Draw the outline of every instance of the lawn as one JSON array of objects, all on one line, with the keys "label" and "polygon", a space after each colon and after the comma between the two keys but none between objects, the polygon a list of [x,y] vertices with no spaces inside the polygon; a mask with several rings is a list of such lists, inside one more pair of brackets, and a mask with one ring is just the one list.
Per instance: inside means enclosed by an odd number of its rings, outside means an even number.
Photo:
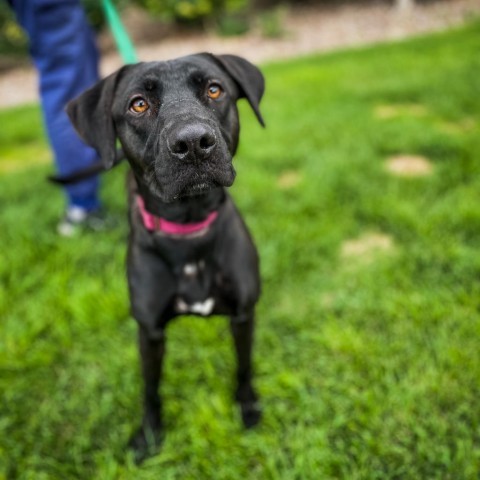
[{"label": "lawn", "polygon": [[[139,419],[141,385],[136,345],[136,326],[129,313],[124,270],[126,227],[124,181],[126,166],[104,176],[102,191],[106,207],[117,224],[107,233],[64,239],[54,233],[63,205],[62,193],[44,180],[52,168],[37,105],[0,111],[0,319],[0,479],[159,479],[383,479],[479,479],[480,460],[480,23],[458,30],[409,41],[263,65],[268,87],[262,109],[268,127],[263,131],[246,105],[242,105],[242,141],[235,162],[238,174],[232,191],[259,246],[264,292],[259,304],[255,355],[256,381],[264,409],[263,423],[254,431],[243,431],[232,399],[234,356],[226,318],[180,318],[170,326],[164,385],[166,436],[161,452],[138,468],[123,448]],[[392,171],[399,162],[406,167]]]}]

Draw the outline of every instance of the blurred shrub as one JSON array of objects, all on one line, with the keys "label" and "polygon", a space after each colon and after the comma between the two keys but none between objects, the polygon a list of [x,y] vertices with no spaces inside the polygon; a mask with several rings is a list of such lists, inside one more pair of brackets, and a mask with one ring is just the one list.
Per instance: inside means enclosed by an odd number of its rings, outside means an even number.
[{"label": "blurred shrub", "polygon": [[0,0],[0,54],[10,54],[14,55],[25,54],[27,49],[27,40],[21,28],[19,27],[11,10],[5,1]]},{"label": "blurred shrub", "polygon": [[245,12],[238,12],[234,13],[226,13],[215,20],[215,25],[216,29],[219,34],[224,36],[239,35],[246,33],[250,28],[250,16]]},{"label": "blurred shrub", "polygon": [[135,3],[141,6],[153,15],[159,16],[165,20],[181,23],[197,24],[202,26],[214,24],[219,25],[221,30],[223,24],[224,33],[242,33],[248,29],[247,15],[250,5],[250,0],[167,0],[159,2],[158,0],[134,0]]},{"label": "blurred shrub", "polygon": [[260,13],[258,17],[258,22],[260,29],[261,34],[265,37],[270,38],[277,38],[281,37],[285,34],[285,30],[284,26],[285,18],[287,12],[287,8],[285,4],[281,4],[275,7],[267,9]]},{"label": "blurred shrub", "polygon": [[[105,18],[100,0],[81,0],[84,7],[90,23],[94,29],[98,31],[104,26],[105,22]],[[112,2],[116,7],[120,9],[125,6],[132,3],[128,0],[112,0]]]}]

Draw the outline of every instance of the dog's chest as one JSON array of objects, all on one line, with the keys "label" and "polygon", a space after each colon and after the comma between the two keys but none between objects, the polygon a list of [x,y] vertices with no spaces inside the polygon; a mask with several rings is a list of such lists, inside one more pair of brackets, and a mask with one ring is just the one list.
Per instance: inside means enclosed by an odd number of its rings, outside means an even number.
[{"label": "dog's chest", "polygon": [[181,268],[177,270],[177,292],[174,307],[177,313],[182,314],[190,313],[204,316],[208,316],[213,312],[216,301],[214,293],[215,287],[215,269],[204,260],[190,261],[184,264]]}]

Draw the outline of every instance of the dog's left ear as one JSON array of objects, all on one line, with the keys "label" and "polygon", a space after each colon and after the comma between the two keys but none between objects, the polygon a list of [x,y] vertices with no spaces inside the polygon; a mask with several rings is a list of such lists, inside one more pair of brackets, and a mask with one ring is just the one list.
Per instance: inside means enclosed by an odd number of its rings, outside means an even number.
[{"label": "dog's left ear", "polygon": [[220,63],[220,64],[235,81],[240,88],[241,96],[247,99],[261,125],[265,127],[265,124],[259,109],[259,104],[264,92],[265,86],[265,81],[263,76],[259,69],[248,61],[241,57],[234,55],[210,55]]},{"label": "dog's left ear", "polygon": [[100,156],[105,169],[109,169],[113,166],[116,156],[116,134],[111,113],[116,88],[118,81],[125,70],[129,66],[125,66],[116,72],[110,75],[76,98],[67,104],[66,111],[71,121],[81,138],[89,145],[96,149]]}]

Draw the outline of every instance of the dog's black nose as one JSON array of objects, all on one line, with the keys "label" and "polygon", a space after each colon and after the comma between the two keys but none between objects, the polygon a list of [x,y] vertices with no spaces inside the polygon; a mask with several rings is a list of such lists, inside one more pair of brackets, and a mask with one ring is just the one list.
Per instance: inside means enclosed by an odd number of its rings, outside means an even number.
[{"label": "dog's black nose", "polygon": [[214,133],[207,125],[197,124],[185,125],[175,129],[172,133],[168,142],[168,147],[172,155],[179,159],[188,161],[205,160],[210,156],[216,145],[216,138]]}]

